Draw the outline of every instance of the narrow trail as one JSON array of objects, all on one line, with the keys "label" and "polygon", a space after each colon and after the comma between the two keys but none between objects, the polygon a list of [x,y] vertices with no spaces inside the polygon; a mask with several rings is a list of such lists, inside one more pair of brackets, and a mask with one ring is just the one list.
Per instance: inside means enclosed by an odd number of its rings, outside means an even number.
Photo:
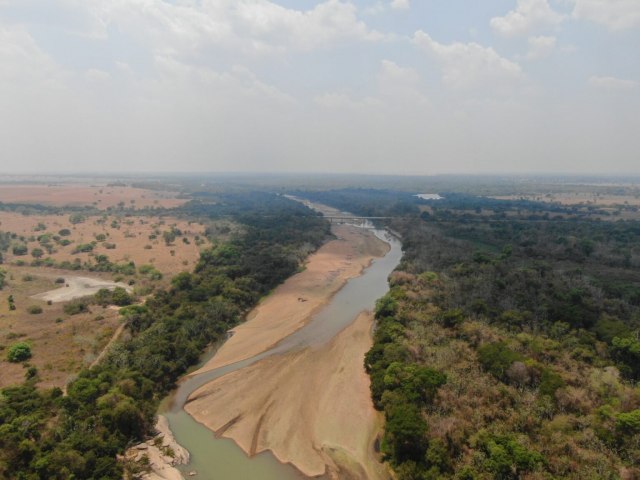
[{"label": "narrow trail", "polygon": [[124,331],[127,324],[126,320],[123,323],[119,325],[109,341],[88,368],[92,368],[98,364],[99,364],[101,360],[105,357],[108,352],[110,348],[120,337]]}]

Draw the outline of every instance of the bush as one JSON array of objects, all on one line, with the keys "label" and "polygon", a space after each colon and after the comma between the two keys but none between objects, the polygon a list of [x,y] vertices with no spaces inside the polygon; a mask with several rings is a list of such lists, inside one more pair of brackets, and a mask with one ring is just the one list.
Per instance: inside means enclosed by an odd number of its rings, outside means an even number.
[{"label": "bush", "polygon": [[83,301],[74,301],[67,304],[62,308],[64,312],[69,315],[74,315],[86,312],[88,311],[88,305]]},{"label": "bush", "polygon": [[14,255],[19,256],[23,256],[27,254],[28,253],[28,249],[26,245],[24,244],[18,244],[13,246],[12,251]]},{"label": "bush", "polygon": [[503,381],[507,371],[514,362],[523,360],[522,354],[512,351],[503,341],[482,345],[478,350],[478,357],[480,362],[486,371],[490,373],[495,377]]},{"label": "bush", "polygon": [[16,363],[27,360],[32,357],[31,348],[26,342],[20,342],[10,346],[7,356],[8,361],[11,362]]},{"label": "bush", "polygon": [[85,253],[92,252],[94,248],[94,246],[91,242],[87,244],[80,244],[75,247],[72,252],[74,254],[81,253]]},{"label": "bush", "polygon": [[71,231],[68,229],[62,229],[57,233],[61,236],[69,236],[71,235]]},{"label": "bush", "polygon": [[30,306],[27,308],[27,312],[31,314],[39,314],[43,313],[43,308],[39,306],[35,305],[34,306]]},{"label": "bush", "polygon": [[557,390],[566,386],[566,384],[560,375],[550,369],[545,368],[542,373],[539,387],[539,391],[540,395],[546,395],[554,399],[556,390]]},{"label": "bush", "polygon": [[69,220],[71,224],[78,224],[83,222],[86,220],[84,216],[78,213],[70,215]]},{"label": "bush", "polygon": [[621,413],[616,416],[616,429],[623,434],[628,435],[635,435],[640,433],[640,410],[635,410],[628,413]]},{"label": "bush", "polygon": [[535,470],[540,464],[544,463],[544,458],[538,453],[529,450],[509,435],[504,435],[496,436],[488,435],[481,440],[481,445],[487,457],[485,461],[485,467],[494,474],[494,479],[516,479],[521,478],[523,473]]}]

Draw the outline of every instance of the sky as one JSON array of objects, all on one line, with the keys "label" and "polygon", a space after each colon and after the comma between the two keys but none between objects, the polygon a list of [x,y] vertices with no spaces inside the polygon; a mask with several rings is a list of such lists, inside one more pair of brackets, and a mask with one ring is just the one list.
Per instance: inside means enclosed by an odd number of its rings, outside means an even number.
[{"label": "sky", "polygon": [[640,173],[640,0],[38,0],[0,0],[0,173],[135,172],[335,172],[425,175],[444,173]]}]

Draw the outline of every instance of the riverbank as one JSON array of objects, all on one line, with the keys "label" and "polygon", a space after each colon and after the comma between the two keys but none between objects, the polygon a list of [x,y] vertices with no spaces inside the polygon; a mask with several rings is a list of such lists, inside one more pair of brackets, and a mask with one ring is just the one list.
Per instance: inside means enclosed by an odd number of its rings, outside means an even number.
[{"label": "riverbank", "polygon": [[184,465],[189,463],[190,453],[177,443],[169,427],[167,420],[164,416],[160,415],[157,420],[156,427],[157,434],[153,439],[130,448],[126,453],[126,457],[140,463],[145,456],[148,461],[149,471],[141,477],[144,480],[185,480],[181,473],[176,467],[179,465]]},{"label": "riverbank", "polygon": [[384,466],[378,462],[374,448],[375,441],[382,424],[382,417],[373,407],[369,391],[370,380],[364,369],[364,356],[372,344],[373,314],[365,312],[329,342],[322,346],[269,357],[246,368],[238,370],[212,381],[194,392],[184,409],[196,419],[220,436],[232,439],[250,456],[269,449],[280,462],[292,464],[306,475],[312,477],[325,474],[334,479],[387,479],[388,475]]},{"label": "riverbank", "polygon": [[326,243],[306,261],[303,271],[291,277],[276,289],[274,293],[264,299],[251,313],[246,322],[233,329],[231,338],[227,340],[212,359],[191,375],[196,375],[228,365],[254,356],[270,349],[281,340],[303,327],[345,284],[349,279],[359,276],[366,267],[376,258],[384,256],[388,250],[388,244],[377,238],[369,231],[346,225],[338,225],[331,229],[337,238]]}]

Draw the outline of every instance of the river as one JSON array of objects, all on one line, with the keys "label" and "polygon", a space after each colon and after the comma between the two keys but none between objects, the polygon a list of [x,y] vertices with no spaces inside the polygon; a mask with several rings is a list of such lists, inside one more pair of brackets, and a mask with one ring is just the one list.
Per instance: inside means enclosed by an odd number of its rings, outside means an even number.
[{"label": "river", "polygon": [[328,304],[312,318],[307,325],[282,340],[271,349],[253,357],[218,369],[185,378],[162,413],[168,420],[177,442],[186,448],[191,454],[190,464],[180,468],[184,475],[195,470],[198,479],[209,480],[297,480],[307,478],[290,465],[281,464],[268,451],[249,458],[232,440],[218,438],[208,429],[194,420],[183,408],[187,399],[192,392],[216,378],[248,366],[267,357],[325,344],[354,321],[360,312],[373,309],[376,300],[388,291],[388,277],[398,264],[402,256],[401,243],[393,236],[383,230],[372,230],[375,235],[389,244],[391,248],[384,257],[377,259],[358,277],[349,280],[341,290],[337,292]]}]

